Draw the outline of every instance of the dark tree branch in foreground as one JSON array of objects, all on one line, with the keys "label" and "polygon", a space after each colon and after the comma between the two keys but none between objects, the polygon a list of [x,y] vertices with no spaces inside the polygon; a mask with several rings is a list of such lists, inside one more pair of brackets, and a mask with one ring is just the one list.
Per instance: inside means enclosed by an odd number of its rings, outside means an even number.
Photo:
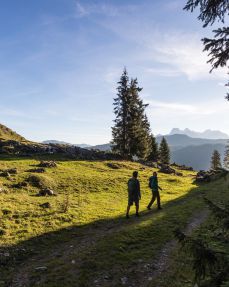
[{"label": "dark tree branch in foreground", "polygon": [[204,22],[204,27],[208,26],[209,24],[212,25],[217,19],[222,22],[224,22],[225,15],[226,15],[229,8],[229,1],[227,0],[188,0],[186,6],[185,4],[184,10],[187,10],[193,12],[199,5],[200,9],[200,13],[198,17],[200,21]]},{"label": "dark tree branch in foreground", "polygon": [[[211,71],[218,68],[227,66],[229,58],[229,27],[224,27],[213,30],[214,35],[214,39],[206,38],[202,39],[204,46],[204,51],[207,51],[210,58],[208,62],[212,65]],[[229,0],[188,0],[186,6],[185,4],[184,10],[193,12],[199,6],[200,12],[198,19],[204,23],[203,27],[207,27],[209,24],[211,25],[216,21],[224,23],[225,17],[229,15]],[[229,100],[229,93],[227,93],[226,99]],[[229,86],[229,82],[225,86]]]}]

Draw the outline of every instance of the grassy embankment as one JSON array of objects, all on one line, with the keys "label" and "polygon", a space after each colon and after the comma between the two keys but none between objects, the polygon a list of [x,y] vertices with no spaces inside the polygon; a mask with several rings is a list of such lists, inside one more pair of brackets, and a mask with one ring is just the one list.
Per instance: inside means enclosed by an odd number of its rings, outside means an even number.
[{"label": "grassy embankment", "polygon": [[[136,163],[120,162],[58,161],[58,168],[47,168],[45,174],[34,174],[37,178],[40,186],[53,188],[58,195],[51,197],[37,197],[38,188],[30,184],[25,188],[20,189],[12,188],[11,185],[26,180],[32,174],[25,171],[35,166],[39,162],[31,159],[5,159],[0,161],[0,169],[17,167],[19,173],[9,179],[0,178],[0,185],[7,191],[0,194],[0,207],[1,211],[0,226],[0,242],[3,249],[9,251],[10,257],[3,269],[3,277],[2,286],[7,286],[12,279],[20,281],[20,272],[29,274],[27,280],[23,286],[34,286],[34,284],[45,287],[72,286],[110,286],[122,286],[126,281],[141,280],[141,275],[137,275],[135,271],[142,268],[154,259],[166,242],[173,239],[173,230],[177,227],[183,228],[194,214],[203,208],[202,194],[206,192],[212,195],[219,186],[223,186],[223,181],[200,187],[193,184],[193,172],[185,172],[183,177],[159,174],[160,184],[163,189],[161,196],[164,208],[160,213],[155,210],[148,212],[145,208],[150,198],[150,191],[148,187],[148,178],[153,170]],[[124,219],[127,200],[126,183],[133,170],[139,170],[142,190],[141,210],[144,210],[140,219],[133,217],[129,220]],[[45,202],[49,202],[52,208],[44,209],[39,205]],[[47,268],[45,272],[36,270],[40,265]],[[147,286],[154,286],[150,280]],[[19,258],[22,266],[18,267]],[[110,167],[111,162],[115,168]],[[187,284],[181,286],[192,286]]]}]

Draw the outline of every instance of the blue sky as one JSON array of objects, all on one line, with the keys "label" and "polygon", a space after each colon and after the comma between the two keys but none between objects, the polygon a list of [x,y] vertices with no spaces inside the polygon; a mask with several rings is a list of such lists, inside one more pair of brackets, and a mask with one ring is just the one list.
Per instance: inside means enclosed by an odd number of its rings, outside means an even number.
[{"label": "blue sky", "polygon": [[226,71],[222,69],[209,74],[210,66],[206,64],[207,56],[202,51],[201,37],[210,36],[210,29],[203,29],[201,23],[196,20],[197,15],[182,11],[185,0],[109,0],[40,0],[0,1],[0,122],[6,125],[31,140],[40,141],[48,139],[62,140],[73,143],[83,143],[96,144],[108,142],[111,138],[111,128],[114,117],[112,103],[116,93],[116,84],[125,65],[131,78],[136,76],[143,89],[142,96],[149,105],[147,111],[153,133],[168,133],[173,127],[188,128],[200,131],[208,128],[221,130],[229,134],[228,116],[229,112],[229,104],[224,99],[225,93]]}]

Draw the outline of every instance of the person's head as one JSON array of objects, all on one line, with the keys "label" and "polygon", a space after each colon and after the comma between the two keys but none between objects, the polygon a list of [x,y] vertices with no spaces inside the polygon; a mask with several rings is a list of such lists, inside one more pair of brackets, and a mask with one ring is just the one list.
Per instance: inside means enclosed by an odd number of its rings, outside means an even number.
[{"label": "person's head", "polygon": [[157,177],[157,172],[153,172],[153,176]]},{"label": "person's head", "polygon": [[136,178],[138,177],[138,172],[136,171],[133,172],[133,177]]}]

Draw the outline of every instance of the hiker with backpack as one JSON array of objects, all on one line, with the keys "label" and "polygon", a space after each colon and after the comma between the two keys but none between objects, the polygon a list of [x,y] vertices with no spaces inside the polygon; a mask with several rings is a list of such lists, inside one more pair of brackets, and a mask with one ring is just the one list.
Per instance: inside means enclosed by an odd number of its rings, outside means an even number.
[{"label": "hiker with backpack", "polygon": [[138,174],[138,172],[134,170],[132,178],[131,177],[128,181],[128,202],[126,214],[126,218],[129,218],[129,214],[130,208],[133,204],[134,203],[135,203],[136,211],[136,217],[139,217],[139,200],[141,199],[140,184],[138,178],[137,180]]},{"label": "hiker with backpack", "polygon": [[156,172],[153,172],[153,177],[152,175],[149,179],[149,187],[152,191],[152,198],[147,207],[148,210],[150,210],[152,205],[157,198],[157,202],[158,210],[162,209],[161,207],[160,200],[160,196],[159,189],[162,190],[162,188],[158,185],[158,181],[157,174]]}]

